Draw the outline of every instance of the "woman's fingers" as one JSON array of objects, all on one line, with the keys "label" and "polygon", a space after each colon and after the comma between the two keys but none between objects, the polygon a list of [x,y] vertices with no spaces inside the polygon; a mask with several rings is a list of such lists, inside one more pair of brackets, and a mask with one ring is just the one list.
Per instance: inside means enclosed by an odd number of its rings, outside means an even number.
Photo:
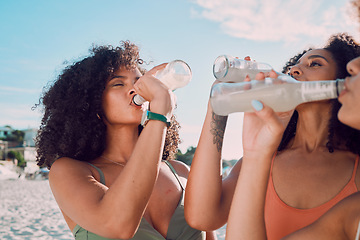
[{"label": "woman's fingers", "polygon": [[265,73],[261,72],[257,74],[256,73],[255,80],[264,80],[266,76],[265,77]]},{"label": "woman's fingers", "polygon": [[277,78],[278,76],[278,74],[272,69],[269,73],[269,77],[272,78]]},{"label": "woman's fingers", "polygon": [[283,121],[279,117],[274,111],[273,109],[261,102],[257,100],[252,100],[252,102],[251,103],[256,115],[265,123],[270,126],[272,126],[270,128],[274,131],[279,134],[282,134],[284,127]]},{"label": "woman's fingers", "polygon": [[164,63],[162,64],[161,64],[152,68],[152,69],[148,71],[145,75],[148,74],[155,75],[157,71],[164,69],[168,63]]}]

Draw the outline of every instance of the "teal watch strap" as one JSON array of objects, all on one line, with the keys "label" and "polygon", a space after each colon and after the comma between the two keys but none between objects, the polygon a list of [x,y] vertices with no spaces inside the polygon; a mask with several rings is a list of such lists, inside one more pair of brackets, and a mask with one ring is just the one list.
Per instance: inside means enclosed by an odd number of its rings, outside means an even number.
[{"label": "teal watch strap", "polygon": [[168,121],[168,119],[163,115],[149,111],[147,111],[146,114],[146,120],[144,121],[149,120],[156,120],[161,121],[167,124],[166,125],[168,128],[170,125],[170,121]]}]

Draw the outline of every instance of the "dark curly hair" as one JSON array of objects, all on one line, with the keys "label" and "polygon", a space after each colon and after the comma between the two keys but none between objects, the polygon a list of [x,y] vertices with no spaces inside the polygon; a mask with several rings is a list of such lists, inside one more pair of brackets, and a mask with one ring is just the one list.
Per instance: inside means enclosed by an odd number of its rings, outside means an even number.
[{"label": "dark curly hair", "polygon": [[[340,102],[336,99],[331,100],[332,107],[331,110],[331,116],[328,124],[329,126],[328,141],[326,145],[330,153],[338,146],[345,146],[346,149],[356,154],[360,154],[360,131],[352,128],[342,123],[338,119],[337,114],[341,106]],[[352,37],[344,33],[340,33],[330,37],[327,44],[324,48],[332,54],[337,66],[337,74],[336,78],[344,78],[349,75],[346,69],[346,66],[349,61],[359,56],[360,56],[360,46],[354,41]],[[290,140],[295,136],[298,117],[298,112],[295,111],[285,131],[281,142],[278,148],[278,151],[285,149]],[[295,65],[300,58],[308,51],[312,50],[312,47],[298,54],[288,61],[283,68],[283,73],[288,73],[291,66]]]},{"label": "dark curly hair", "polygon": [[[90,161],[100,156],[103,152],[105,148],[106,125],[97,118],[103,114],[101,101],[103,92],[107,82],[113,75],[115,71],[121,67],[131,70],[137,68],[143,73],[146,71],[139,66],[144,63],[139,57],[139,50],[137,46],[127,41],[123,41],[120,46],[116,47],[110,46],[94,46],[89,50],[91,55],[66,67],[51,86],[44,92],[40,100],[44,107],[44,113],[38,133],[36,137],[37,161],[38,165],[50,168],[54,161],[61,157],[68,157],[83,161]],[[178,131],[180,127],[175,116],[172,116],[171,126],[168,128],[164,147],[163,158],[167,160],[173,159],[177,151],[180,140]],[[139,135],[143,127],[139,126]]]}]

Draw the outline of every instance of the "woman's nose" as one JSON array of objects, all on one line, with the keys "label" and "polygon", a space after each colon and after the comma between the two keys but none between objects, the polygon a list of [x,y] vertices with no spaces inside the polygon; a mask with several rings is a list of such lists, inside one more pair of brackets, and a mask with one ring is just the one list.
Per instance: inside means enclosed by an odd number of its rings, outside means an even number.
[{"label": "woman's nose", "polygon": [[136,93],[134,89],[131,89],[129,92],[130,95],[134,95]]},{"label": "woman's nose", "polygon": [[301,76],[302,74],[302,72],[300,68],[296,65],[295,65],[291,67],[289,73],[290,75],[296,78],[297,77]]},{"label": "woman's nose", "polygon": [[136,94],[136,90],[135,89],[134,84],[133,82],[130,86],[129,84],[128,93],[129,95],[133,95]]},{"label": "woman's nose", "polygon": [[356,75],[359,74],[360,70],[360,57],[358,57],[350,61],[347,65],[347,69],[348,73],[352,75]]}]

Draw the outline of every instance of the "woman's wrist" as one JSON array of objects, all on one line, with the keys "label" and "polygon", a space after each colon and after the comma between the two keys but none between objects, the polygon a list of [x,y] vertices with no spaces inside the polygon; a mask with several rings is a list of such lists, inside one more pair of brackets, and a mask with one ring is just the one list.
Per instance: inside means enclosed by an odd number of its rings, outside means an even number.
[{"label": "woman's wrist", "polygon": [[167,96],[169,97],[164,97],[160,98],[160,97],[157,98],[152,100],[149,104],[149,108],[148,110],[155,113],[164,115],[165,117],[170,118],[172,114],[173,106],[171,96]]},{"label": "woman's wrist", "polygon": [[251,161],[260,162],[269,161],[270,158],[271,160],[274,154],[275,154],[276,150],[263,150],[259,151],[244,151],[243,156],[243,161]]},{"label": "woman's wrist", "polygon": [[141,123],[144,127],[148,121],[153,120],[164,122],[168,128],[171,124],[171,121],[166,117],[164,115],[152,112],[148,110],[144,112],[143,115]]}]

